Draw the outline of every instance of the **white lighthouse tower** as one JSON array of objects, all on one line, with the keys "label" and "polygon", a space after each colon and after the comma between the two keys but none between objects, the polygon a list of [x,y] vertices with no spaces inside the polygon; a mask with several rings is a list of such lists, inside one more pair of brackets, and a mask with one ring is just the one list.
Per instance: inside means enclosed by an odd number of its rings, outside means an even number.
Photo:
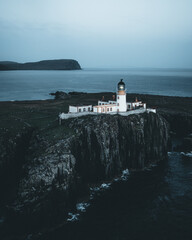
[{"label": "white lighthouse tower", "polygon": [[124,84],[123,80],[122,78],[118,84],[117,89],[117,94],[116,98],[117,96],[116,102],[117,100],[117,112],[126,112],[127,110],[126,96],[125,83]]}]

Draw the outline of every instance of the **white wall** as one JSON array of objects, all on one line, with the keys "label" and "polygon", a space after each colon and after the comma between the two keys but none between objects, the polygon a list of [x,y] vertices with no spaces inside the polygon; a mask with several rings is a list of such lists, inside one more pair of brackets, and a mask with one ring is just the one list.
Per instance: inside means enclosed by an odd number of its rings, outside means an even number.
[{"label": "white wall", "polygon": [[77,111],[77,107],[75,106],[69,106],[69,113],[76,113]]},{"label": "white wall", "polygon": [[92,105],[88,105],[84,106],[69,106],[69,113],[86,112],[91,111],[92,111]]},{"label": "white wall", "polygon": [[127,110],[126,95],[126,93],[122,95],[119,95],[117,92],[117,108],[119,111],[120,112],[126,112]]},{"label": "white wall", "polygon": [[93,112],[104,113],[118,112],[117,111],[117,106],[113,104],[114,105],[110,104],[112,105],[106,104],[108,105],[100,105],[96,107],[93,107]]},{"label": "white wall", "polygon": [[93,112],[97,113],[97,107],[93,107]]}]

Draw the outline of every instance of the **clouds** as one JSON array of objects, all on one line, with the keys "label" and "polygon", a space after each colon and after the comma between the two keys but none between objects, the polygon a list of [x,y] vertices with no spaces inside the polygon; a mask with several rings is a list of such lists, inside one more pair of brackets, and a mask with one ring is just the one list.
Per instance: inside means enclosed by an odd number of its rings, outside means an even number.
[{"label": "clouds", "polygon": [[48,58],[77,58],[81,64],[88,67],[97,66],[125,67],[127,66],[184,67],[192,67],[192,17],[191,13],[192,7],[192,2],[189,0],[160,0],[99,0],[95,1],[85,0],[16,0],[0,0],[0,48],[2,61],[8,59],[19,60],[38,60]]}]

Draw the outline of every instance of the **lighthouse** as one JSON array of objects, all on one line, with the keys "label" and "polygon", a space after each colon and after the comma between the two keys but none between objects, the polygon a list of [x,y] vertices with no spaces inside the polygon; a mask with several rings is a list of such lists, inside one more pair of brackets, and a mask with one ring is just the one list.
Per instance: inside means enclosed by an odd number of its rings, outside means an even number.
[{"label": "lighthouse", "polygon": [[[122,79],[118,82],[117,86],[116,97],[116,102],[115,99],[115,95],[112,96],[112,100],[105,101],[104,97],[103,96],[102,100],[98,100],[98,104],[93,106],[91,105],[83,105],[69,106],[69,113],[72,114],[81,113],[92,112],[95,114],[112,114],[123,113],[122,115],[126,116],[125,115],[125,113],[128,112],[128,114],[133,114],[133,111],[137,110],[137,113],[140,112],[146,111],[146,103],[144,103],[136,98],[137,99],[133,102],[126,102],[126,93],[125,84]],[[156,113],[156,109],[147,109],[147,111],[150,111]]]},{"label": "lighthouse", "polygon": [[117,112],[126,112],[127,110],[126,96],[125,83],[124,84],[123,79],[121,79],[117,86],[117,100],[116,98],[117,106]]}]

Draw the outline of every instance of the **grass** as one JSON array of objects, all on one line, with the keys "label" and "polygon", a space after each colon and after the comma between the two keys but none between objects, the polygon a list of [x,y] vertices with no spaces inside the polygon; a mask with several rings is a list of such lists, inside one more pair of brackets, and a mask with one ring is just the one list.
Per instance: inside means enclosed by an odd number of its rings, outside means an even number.
[{"label": "grass", "polygon": [[[64,100],[27,101],[5,102],[0,102],[0,130],[5,133],[9,132],[10,135],[14,135],[21,131],[25,127],[31,127],[39,131],[44,135],[48,137],[54,136],[57,138],[62,138],[66,134],[71,134],[72,130],[68,126],[70,120],[64,122],[67,124],[62,124],[62,126],[59,126],[58,121],[58,117],[59,113],[64,112],[68,112],[69,105],[84,104],[89,104],[96,105],[98,100],[102,99],[103,96],[105,96],[105,100],[112,99],[112,95],[115,93],[93,93],[89,94],[75,95],[68,99]],[[140,100],[147,103],[147,106],[152,107],[156,107],[160,111],[178,111],[182,113],[188,113],[192,114],[192,98],[171,97],[163,96],[146,95],[136,94],[127,94],[127,101],[134,101],[136,96]]]}]

